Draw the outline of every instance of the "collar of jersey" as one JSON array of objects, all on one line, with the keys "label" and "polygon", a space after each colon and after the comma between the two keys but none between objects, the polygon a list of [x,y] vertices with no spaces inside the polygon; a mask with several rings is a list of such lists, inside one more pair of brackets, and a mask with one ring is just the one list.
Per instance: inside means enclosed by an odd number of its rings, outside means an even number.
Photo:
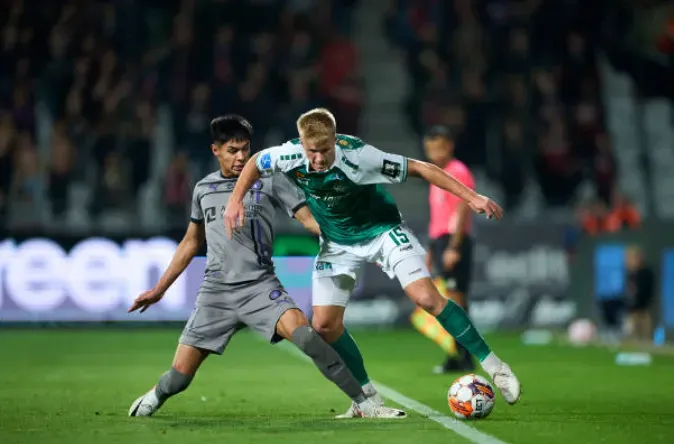
[{"label": "collar of jersey", "polygon": [[234,181],[238,179],[238,177],[226,177],[222,172],[222,170],[219,170],[219,174],[221,178],[221,179],[228,180],[234,180]]},{"label": "collar of jersey", "polygon": [[341,166],[341,159],[342,155],[340,147],[335,144],[335,159],[332,165],[327,169],[323,171],[314,171],[310,169],[310,163],[309,158],[305,155],[305,168],[308,174],[325,174],[332,171],[335,168]]}]

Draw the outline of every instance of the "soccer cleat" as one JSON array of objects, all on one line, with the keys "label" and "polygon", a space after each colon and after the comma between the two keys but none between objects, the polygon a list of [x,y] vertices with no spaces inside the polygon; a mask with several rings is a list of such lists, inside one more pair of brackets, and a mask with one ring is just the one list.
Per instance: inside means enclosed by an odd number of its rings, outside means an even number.
[{"label": "soccer cleat", "polygon": [[[335,417],[337,419],[348,419],[365,417],[384,418],[395,418],[399,419],[404,418],[408,415],[402,410],[396,409],[383,406],[383,401],[378,393],[374,391],[374,394],[370,395],[366,401],[367,405],[362,409],[357,403],[353,402],[346,412]],[[368,414],[364,412],[370,404],[379,409],[377,412]]]},{"label": "soccer cleat", "polygon": [[519,381],[507,364],[502,363],[499,369],[492,374],[490,376],[492,380],[501,393],[503,397],[508,404],[514,404],[519,400],[521,389]]},{"label": "soccer cleat", "polygon": [[401,419],[407,416],[405,412],[401,410],[384,406],[376,403],[372,398],[369,398],[361,404],[356,405],[355,409],[358,417],[366,418],[389,419]]},{"label": "soccer cleat", "polygon": [[129,410],[129,416],[150,416],[156,412],[160,408],[162,404],[158,398],[155,392],[154,386],[151,390],[134,401]]},{"label": "soccer cleat", "polygon": [[[357,402],[352,402],[350,406],[345,413],[335,416],[336,419],[346,419],[357,418],[362,417],[361,413],[358,408]],[[383,402],[380,396],[377,392],[365,392],[366,396],[370,399],[377,405],[383,405]]]}]

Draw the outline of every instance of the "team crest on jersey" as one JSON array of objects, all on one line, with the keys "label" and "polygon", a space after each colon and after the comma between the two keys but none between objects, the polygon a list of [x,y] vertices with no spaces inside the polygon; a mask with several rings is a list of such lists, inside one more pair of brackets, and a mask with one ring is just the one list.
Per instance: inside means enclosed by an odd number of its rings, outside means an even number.
[{"label": "team crest on jersey", "polygon": [[338,143],[343,146],[347,146],[349,145],[348,141],[344,140],[345,139],[340,139],[339,141],[338,139]]},{"label": "team crest on jersey", "polygon": [[305,176],[305,174],[300,171],[296,171],[295,174],[296,177],[299,178],[304,178]]},{"label": "team crest on jersey", "polygon": [[217,184],[213,183],[209,185],[209,189],[214,190],[214,191],[217,190]]}]

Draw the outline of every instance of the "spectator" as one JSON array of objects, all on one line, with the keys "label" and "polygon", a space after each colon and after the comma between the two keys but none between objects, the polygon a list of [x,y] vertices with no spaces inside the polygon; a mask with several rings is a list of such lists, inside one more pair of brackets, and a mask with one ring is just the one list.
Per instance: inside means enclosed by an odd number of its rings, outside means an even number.
[{"label": "spectator", "polygon": [[625,326],[625,333],[629,338],[645,341],[650,341],[652,333],[651,305],[654,297],[655,287],[655,282],[653,270],[646,262],[642,250],[637,246],[631,246],[626,251],[625,256],[626,272],[625,299],[625,304],[627,311]]},{"label": "spectator", "polygon": [[61,124],[56,127],[52,136],[51,157],[51,163],[49,171],[49,182],[48,195],[51,201],[52,215],[59,219],[63,217],[68,207],[68,198],[69,186],[73,177],[73,168],[75,161],[75,153],[72,143],[67,135],[65,125]]},{"label": "spectator", "polygon": [[121,157],[115,150],[107,153],[104,159],[102,171],[97,180],[96,187],[94,192],[95,196],[92,203],[92,215],[99,216],[105,211],[121,211],[126,212],[130,211],[131,183],[129,174]]},{"label": "spectator", "polygon": [[193,185],[189,170],[188,155],[184,152],[179,152],[173,159],[167,170],[164,180],[164,191],[163,202],[166,209],[167,217],[171,224],[183,225],[189,214],[189,207],[191,203],[192,191],[191,189]]},{"label": "spectator", "polygon": [[42,221],[42,209],[44,208],[45,188],[44,172],[31,136],[27,133],[19,133],[17,140],[16,153],[10,193],[10,204],[11,214],[9,225],[14,229],[31,229],[40,228]]},{"label": "spectator", "polygon": [[13,152],[15,137],[15,131],[11,115],[7,114],[0,114],[0,226],[3,226],[9,202],[9,195],[13,179]]}]

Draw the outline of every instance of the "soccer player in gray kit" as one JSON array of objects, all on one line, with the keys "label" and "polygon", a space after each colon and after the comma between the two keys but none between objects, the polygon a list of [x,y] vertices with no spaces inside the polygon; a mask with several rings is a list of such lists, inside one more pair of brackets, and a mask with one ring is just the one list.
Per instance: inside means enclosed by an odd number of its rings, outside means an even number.
[{"label": "soccer player in gray kit", "polygon": [[220,170],[208,175],[196,184],[193,195],[190,224],[169,265],[154,288],[140,295],[127,311],[144,310],[159,301],[167,290],[186,268],[205,240],[207,245],[207,265],[194,309],[181,335],[171,368],[161,376],[153,388],[132,403],[129,416],[152,416],[168,398],[183,391],[188,387],[201,364],[210,353],[222,354],[234,334],[246,325],[274,343],[286,338],[313,360],[316,367],[358,405],[360,416],[370,418],[388,418],[405,417],[404,412],[378,405],[366,397],[361,387],[338,354],[311,328],[305,315],[286,292],[275,274],[272,259],[272,247],[274,235],[273,219],[277,208],[283,209],[300,222],[310,231],[319,234],[319,228],[305,203],[303,194],[283,175],[264,178],[255,183],[245,199],[248,226],[230,239],[226,236],[225,226],[222,214],[239,175],[250,156],[251,124],[239,115],[224,115],[211,121],[212,144],[210,149],[219,162]]}]

